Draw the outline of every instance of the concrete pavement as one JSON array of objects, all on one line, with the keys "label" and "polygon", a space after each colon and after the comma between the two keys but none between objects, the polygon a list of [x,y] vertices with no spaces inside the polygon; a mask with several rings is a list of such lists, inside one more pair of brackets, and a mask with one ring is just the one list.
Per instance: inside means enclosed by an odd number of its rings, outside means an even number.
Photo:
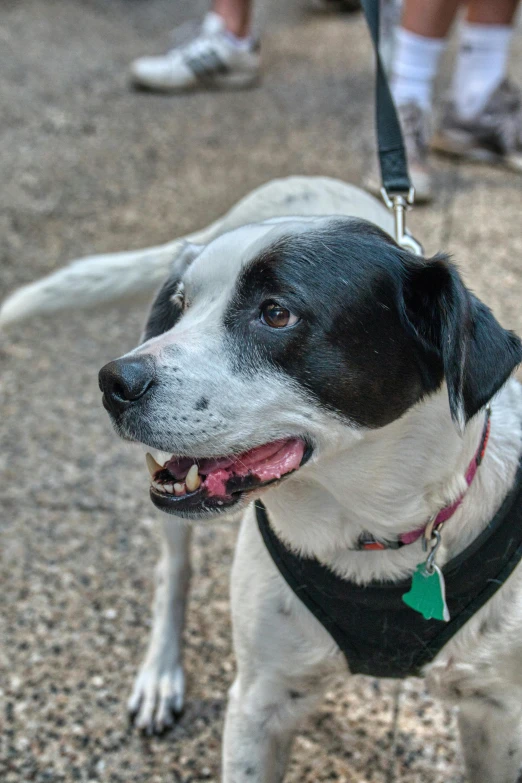
[{"label": "concrete pavement", "polygon": [[[148,480],[140,452],[115,438],[100,403],[96,377],[99,366],[135,344],[144,314],[124,305],[105,312],[71,314],[27,324],[0,338],[0,470],[1,546],[0,673],[1,701],[0,776],[5,783],[92,781],[155,783],[217,780],[225,693],[233,678],[228,601],[228,578],[235,536],[232,524],[197,526],[193,585],[186,637],[188,681],[187,708],[177,727],[163,739],[139,737],[127,724],[125,702],[146,644],[159,519],[147,496]],[[362,18],[314,17],[299,0],[272,9],[264,42],[265,79],[256,92],[165,97],[129,91],[125,70],[131,58],[168,44],[166,29],[207,7],[201,2],[154,0],[27,0],[4,2],[0,17],[0,296],[82,254],[154,245],[207,224],[252,188],[273,177],[289,174],[325,174],[360,183],[372,137],[372,54]],[[357,678],[329,693],[321,709],[298,736],[288,775],[288,783],[314,783],[332,780],[347,783],[455,783],[462,780],[462,767],[455,740],[455,715],[430,701],[419,681],[400,683]],[[450,250],[472,288],[491,305],[503,324],[522,332],[520,307],[522,238],[520,227],[521,178],[509,173],[437,160],[438,196],[432,208],[414,210],[411,222],[429,252]],[[521,73],[522,45],[515,41],[513,71]]]}]

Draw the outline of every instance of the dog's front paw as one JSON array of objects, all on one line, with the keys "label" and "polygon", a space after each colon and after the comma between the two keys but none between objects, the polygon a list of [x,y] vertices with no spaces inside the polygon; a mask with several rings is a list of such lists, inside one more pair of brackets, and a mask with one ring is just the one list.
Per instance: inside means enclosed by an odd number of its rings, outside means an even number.
[{"label": "dog's front paw", "polygon": [[181,664],[171,668],[165,669],[144,666],[140,671],[136,679],[131,697],[128,702],[128,709],[131,719],[136,727],[149,735],[160,734],[173,725],[176,719],[181,713],[183,708],[185,683],[183,669]]}]

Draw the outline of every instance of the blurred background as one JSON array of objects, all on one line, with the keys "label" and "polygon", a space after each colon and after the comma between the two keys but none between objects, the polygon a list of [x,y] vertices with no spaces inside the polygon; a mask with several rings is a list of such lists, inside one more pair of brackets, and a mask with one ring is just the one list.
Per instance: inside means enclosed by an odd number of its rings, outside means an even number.
[{"label": "blurred background", "polygon": [[[97,369],[136,344],[145,313],[128,303],[103,311],[70,313],[21,325],[0,337],[1,600],[0,619],[0,777],[5,783],[95,781],[155,783],[218,780],[220,739],[226,692],[233,678],[227,582],[236,532],[230,522],[197,526],[192,592],[186,634],[188,683],[185,713],[166,738],[144,738],[128,726],[125,705],[148,638],[154,567],[158,550],[155,512],[148,499],[148,480],[141,451],[116,439],[100,403]],[[192,0],[3,0],[0,13],[0,296],[82,255],[156,245],[208,224],[253,188],[272,178],[293,174],[328,175],[359,184],[371,166],[373,138],[373,54],[362,14],[315,14],[305,0],[272,1],[263,11],[263,80],[255,92],[201,92],[177,96],[138,92],[129,87],[128,68],[134,58],[169,46],[169,29],[191,18],[203,18],[209,4]],[[288,775],[290,783],[341,781],[348,783],[456,783],[463,780],[453,715],[431,702],[419,681],[393,682],[357,678],[333,692],[298,737]],[[428,252],[450,251],[470,286],[493,308],[503,325],[521,331],[521,175],[496,168],[438,158],[433,160],[435,184],[432,205],[411,212],[410,224]],[[435,94],[446,90],[456,45],[454,38],[444,56]],[[522,44],[518,30],[511,48],[510,71],[521,80]]]}]

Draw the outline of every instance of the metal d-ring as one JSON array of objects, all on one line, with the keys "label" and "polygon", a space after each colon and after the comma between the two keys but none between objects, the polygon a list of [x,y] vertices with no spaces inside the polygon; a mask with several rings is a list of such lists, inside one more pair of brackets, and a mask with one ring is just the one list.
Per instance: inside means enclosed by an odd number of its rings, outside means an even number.
[{"label": "metal d-ring", "polygon": [[426,560],[426,571],[430,574],[434,572],[435,568],[435,557],[438,550],[440,546],[442,541],[441,534],[439,530],[433,530],[430,541],[431,544],[435,540]]}]

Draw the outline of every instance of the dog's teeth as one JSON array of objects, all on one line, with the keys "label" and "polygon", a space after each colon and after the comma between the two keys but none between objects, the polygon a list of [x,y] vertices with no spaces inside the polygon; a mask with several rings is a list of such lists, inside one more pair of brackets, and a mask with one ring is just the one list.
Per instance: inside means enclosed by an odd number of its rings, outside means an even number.
[{"label": "dog's teeth", "polygon": [[162,466],[158,464],[154,457],[150,453],[146,452],[146,461],[147,467],[152,478],[157,471],[162,469]]},{"label": "dog's teeth", "polygon": [[163,484],[165,492],[172,494],[174,493],[174,488],[173,484]]},{"label": "dog's teeth", "polygon": [[151,481],[151,486],[156,490],[162,493],[166,493],[165,492],[164,486],[154,481]]},{"label": "dog's teeth", "polygon": [[193,464],[188,473],[186,477],[186,487],[189,492],[193,492],[198,489],[201,484],[201,479],[198,472],[198,468],[196,464]]},{"label": "dog's teeth", "polygon": [[185,484],[183,483],[175,483],[173,486],[174,493],[176,496],[180,496],[186,494]]}]

